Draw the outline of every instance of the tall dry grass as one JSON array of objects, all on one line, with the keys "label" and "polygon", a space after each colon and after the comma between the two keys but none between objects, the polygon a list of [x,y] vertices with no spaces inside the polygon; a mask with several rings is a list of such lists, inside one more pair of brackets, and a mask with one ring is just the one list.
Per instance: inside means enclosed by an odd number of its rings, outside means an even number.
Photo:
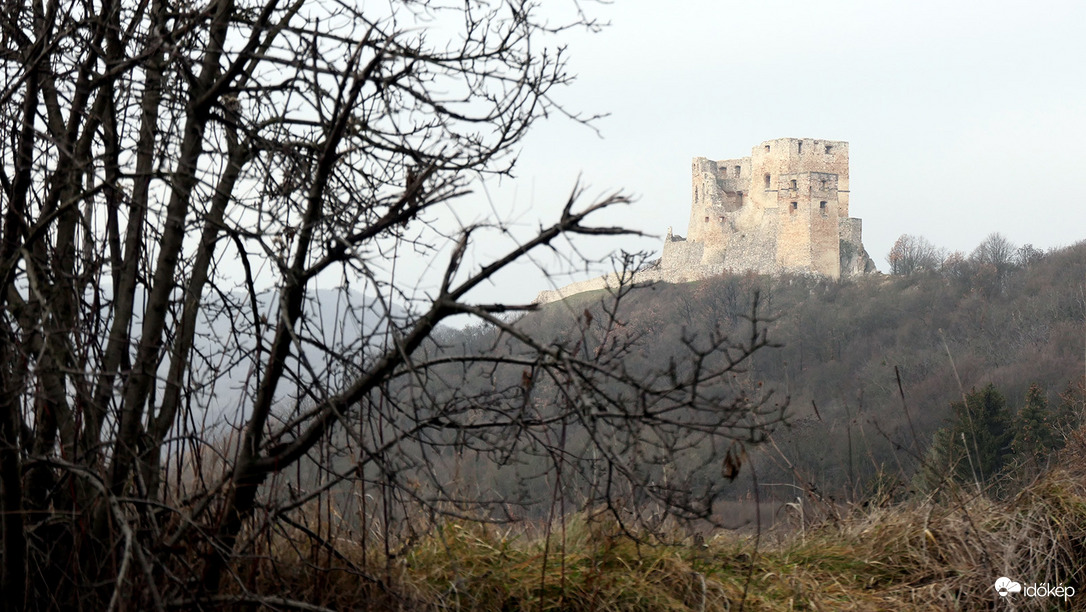
[{"label": "tall dry grass", "polygon": [[[1017,495],[1001,501],[966,491],[884,507],[854,508],[843,513],[831,513],[818,525],[762,537],[725,531],[706,538],[673,525],[653,533],[629,533],[608,515],[580,513],[555,524],[514,527],[450,521],[429,525],[422,536],[398,548],[391,556],[341,537],[331,543],[290,525],[275,531],[249,565],[240,568],[228,599],[265,603],[265,609],[472,610],[666,611],[783,610],[1025,610],[1086,609],[1086,593],[1080,592],[1086,570],[1086,433],[1072,434],[1054,467],[1021,487]],[[1079,592],[1071,599],[1025,597],[1022,593],[1001,599],[992,586],[1001,575],[1025,584],[1071,585]],[[278,599],[247,598],[247,592],[284,594]]]}]

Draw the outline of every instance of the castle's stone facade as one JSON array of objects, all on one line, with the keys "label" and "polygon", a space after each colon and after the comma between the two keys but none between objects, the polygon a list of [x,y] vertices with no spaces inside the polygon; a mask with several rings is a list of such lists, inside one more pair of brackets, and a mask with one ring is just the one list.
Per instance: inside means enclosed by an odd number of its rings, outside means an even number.
[{"label": "castle's stone facade", "polygon": [[764,142],[754,147],[749,157],[716,161],[695,157],[692,169],[692,202],[688,236],[684,239],[668,234],[660,264],[664,268],[698,266],[714,269],[775,274],[788,272],[820,274],[834,279],[874,271],[874,266],[861,243],[861,220],[849,217],[849,146],[847,142],[812,139],[783,138]]},{"label": "castle's stone facade", "polygon": [[[861,243],[861,220],[849,217],[849,147],[847,142],[812,139],[785,138],[767,141],[754,147],[749,157],[714,161],[698,156],[692,163],[692,204],[687,238],[676,236],[668,229],[661,257],[654,266],[638,275],[638,281],[684,282],[726,272],[749,271],[762,274],[799,273],[819,274],[835,279],[874,272],[875,266]],[[616,282],[614,278],[602,277],[540,294],[538,301],[549,302],[583,291],[603,288]]]}]

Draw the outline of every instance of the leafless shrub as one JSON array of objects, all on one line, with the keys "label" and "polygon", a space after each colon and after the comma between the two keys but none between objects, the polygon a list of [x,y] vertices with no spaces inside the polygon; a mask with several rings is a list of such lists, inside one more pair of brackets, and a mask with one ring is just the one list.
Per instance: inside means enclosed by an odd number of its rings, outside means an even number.
[{"label": "leafless shrub", "polygon": [[[555,90],[570,81],[562,50],[551,37],[570,27],[597,27],[575,1],[571,23],[548,22],[531,2],[392,2],[385,8],[338,2],[152,0],[148,3],[75,2],[9,3],[3,29],[0,186],[4,203],[0,265],[0,472],[4,591],[12,608],[144,608],[241,603],[305,607],[282,593],[258,593],[262,547],[273,532],[303,533],[320,555],[338,555],[337,539],[349,525],[386,566],[414,536],[407,511],[497,519],[514,515],[504,500],[455,486],[433,468],[435,457],[474,453],[501,466],[531,452],[545,457],[554,498],[572,478],[592,503],[647,501],[666,511],[703,516],[719,490],[707,467],[731,474],[743,463],[740,441],[757,441],[780,416],[780,407],[719,384],[768,343],[758,310],[750,312],[751,334],[737,343],[712,330],[684,337],[685,354],[665,364],[644,358],[636,369],[625,361],[650,339],[626,337],[615,308],[601,322],[584,319],[559,343],[527,336],[501,315],[532,306],[476,302],[471,292],[510,264],[566,235],[614,236],[627,230],[588,223],[597,210],[628,202],[617,194],[584,206],[576,189],[555,221],[479,265],[472,246],[509,230],[500,221],[452,229],[437,222],[479,176],[509,174],[522,137],[538,118],[555,113],[586,121],[555,102]],[[515,345],[496,356],[440,352],[427,344],[440,322],[467,314],[499,331]],[[445,263],[431,287],[397,270],[408,249]],[[689,464],[683,478],[664,470],[676,456]],[[491,375],[490,384],[469,393],[461,382]],[[339,500],[357,500],[348,523]],[[315,505],[310,524],[297,514]]]}]

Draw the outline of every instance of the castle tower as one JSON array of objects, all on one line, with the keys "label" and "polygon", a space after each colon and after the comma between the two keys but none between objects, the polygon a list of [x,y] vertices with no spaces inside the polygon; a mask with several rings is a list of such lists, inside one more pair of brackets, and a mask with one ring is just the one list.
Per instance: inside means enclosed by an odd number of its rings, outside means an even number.
[{"label": "castle tower", "polygon": [[[726,272],[753,272],[763,274],[796,273],[818,274],[834,279],[871,273],[877,270],[863,246],[861,220],[849,217],[849,146],[847,142],[812,139],[783,138],[764,142],[753,148],[750,157],[714,161],[701,157],[693,158],[689,228],[685,239],[668,228],[661,257],[655,265],[636,274],[639,282],[689,282]],[[576,293],[618,286],[619,278],[614,274],[540,293],[537,302],[555,301]]]},{"label": "castle tower", "polygon": [[[750,157],[715,161],[695,157],[692,166],[692,204],[687,241],[693,244],[683,248],[687,261],[694,250],[701,253],[700,265],[710,269],[747,270],[769,274],[785,272],[815,273],[834,278],[873,270],[874,266],[862,247],[860,219],[849,218],[849,147],[848,142],[801,138],[783,138],[763,142],[753,148]],[[668,248],[665,243],[665,267]]]}]

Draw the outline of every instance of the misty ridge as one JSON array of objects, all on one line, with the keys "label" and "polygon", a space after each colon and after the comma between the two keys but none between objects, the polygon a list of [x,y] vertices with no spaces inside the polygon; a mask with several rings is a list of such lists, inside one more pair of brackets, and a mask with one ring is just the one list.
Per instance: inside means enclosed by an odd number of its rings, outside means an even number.
[{"label": "misty ridge", "polygon": [[[274,330],[272,324],[282,311],[275,290],[266,290],[249,294],[241,291],[223,292],[205,298],[199,330],[194,336],[194,354],[208,376],[191,391],[190,398],[199,409],[199,419],[210,425],[228,419],[244,418],[245,398],[250,399],[260,375],[258,367],[262,359],[256,345],[267,346],[272,341]],[[304,300],[303,316],[314,323],[298,334],[297,342],[300,351],[290,359],[290,369],[308,368],[331,386],[340,385],[349,367],[364,368],[367,360],[377,351],[389,345],[391,327],[402,327],[408,319],[408,309],[399,301],[383,296],[367,295],[350,287],[317,289]],[[305,400],[307,392],[288,382],[279,388],[273,402],[278,405],[295,404]],[[114,300],[110,285],[103,285],[96,297],[102,304]],[[167,364],[161,364],[159,390],[164,388]],[[147,300],[146,292],[137,290],[134,298],[137,303]],[[142,325],[142,315],[133,315],[133,326]],[[184,294],[179,292],[176,302],[181,303]]]}]

